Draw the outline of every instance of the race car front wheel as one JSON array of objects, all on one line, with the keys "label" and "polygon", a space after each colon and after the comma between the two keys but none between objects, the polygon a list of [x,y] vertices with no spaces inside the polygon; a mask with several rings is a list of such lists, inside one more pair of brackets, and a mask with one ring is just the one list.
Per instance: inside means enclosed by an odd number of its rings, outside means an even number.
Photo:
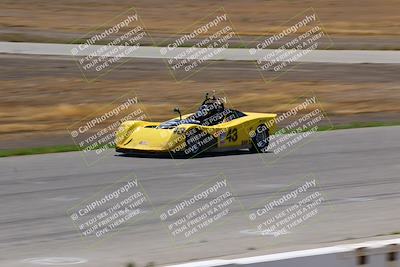
[{"label": "race car front wheel", "polygon": [[257,127],[255,131],[251,133],[251,136],[252,146],[249,150],[255,153],[266,153],[269,143],[269,130],[266,125],[262,124]]}]

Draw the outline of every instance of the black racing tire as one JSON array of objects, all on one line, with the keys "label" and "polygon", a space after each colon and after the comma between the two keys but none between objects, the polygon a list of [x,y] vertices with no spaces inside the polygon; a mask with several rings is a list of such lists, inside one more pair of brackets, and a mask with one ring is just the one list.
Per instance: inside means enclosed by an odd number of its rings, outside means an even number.
[{"label": "black racing tire", "polygon": [[258,125],[251,139],[252,147],[251,145],[250,151],[254,153],[266,153],[269,143],[270,133],[269,135],[269,130],[265,124],[261,124],[259,125]]},{"label": "black racing tire", "polygon": [[214,147],[217,143],[217,139],[211,135],[197,128],[193,128],[186,133],[186,147],[184,151],[183,152],[185,157],[193,157],[200,154],[205,152]]}]

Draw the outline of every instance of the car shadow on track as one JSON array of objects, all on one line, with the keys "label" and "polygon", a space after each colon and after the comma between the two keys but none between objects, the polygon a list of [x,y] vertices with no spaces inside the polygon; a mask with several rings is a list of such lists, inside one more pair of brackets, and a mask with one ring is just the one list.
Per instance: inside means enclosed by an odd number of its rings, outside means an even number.
[{"label": "car shadow on track", "polygon": [[[155,154],[135,153],[117,154],[114,156],[121,157],[145,158],[164,159],[189,159],[202,158],[223,157],[231,156],[246,155],[257,154],[256,152],[252,152],[247,150],[236,150],[238,151],[216,152],[210,152],[202,153],[193,157],[191,157],[176,155],[172,156],[172,155],[168,153],[162,154]],[[271,151],[269,151],[265,153],[274,153]]]}]

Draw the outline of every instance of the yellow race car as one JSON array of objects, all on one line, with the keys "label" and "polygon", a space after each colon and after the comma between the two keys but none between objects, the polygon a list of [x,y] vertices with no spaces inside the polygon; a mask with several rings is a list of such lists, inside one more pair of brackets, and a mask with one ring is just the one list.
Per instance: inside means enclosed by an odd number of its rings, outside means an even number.
[{"label": "yellow race car", "polygon": [[250,151],[263,153],[267,151],[270,135],[276,131],[275,118],[277,114],[247,112],[243,112],[225,107],[226,101],[222,98],[211,97],[207,94],[200,107],[196,112],[186,115],[182,115],[178,107],[173,110],[180,116],[164,122],[132,121],[126,121],[122,123],[116,133],[115,142],[117,152],[134,154],[139,153],[169,153],[174,157],[179,156],[188,157],[192,157],[204,152],[240,150],[241,149],[250,149]]}]

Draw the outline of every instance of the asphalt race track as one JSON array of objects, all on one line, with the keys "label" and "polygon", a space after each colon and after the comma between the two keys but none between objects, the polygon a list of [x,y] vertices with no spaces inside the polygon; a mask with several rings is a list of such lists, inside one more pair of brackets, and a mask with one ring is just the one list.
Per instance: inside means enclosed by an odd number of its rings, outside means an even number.
[{"label": "asphalt race track", "polygon": [[[377,63],[396,64],[400,63],[400,52],[398,51],[344,50],[315,50],[309,52],[297,60],[298,62],[331,63],[345,63],[349,64],[364,63]],[[68,56],[72,56],[71,51],[77,45],[66,44],[32,43],[0,42],[0,53],[38,55]],[[213,60],[223,60],[244,61],[261,59],[277,51],[273,49],[265,49],[255,56],[251,56],[248,49],[239,49],[234,48],[227,49],[213,57]],[[160,54],[160,47],[145,46],[140,48],[134,52],[127,55],[127,57],[160,59],[161,58],[171,58],[177,56],[188,48],[177,47],[172,54],[164,55]],[[81,56],[89,55],[101,47],[100,45],[92,45],[89,51],[85,51]]]},{"label": "asphalt race track", "polygon": [[[363,239],[388,238],[392,234],[400,232],[400,141],[400,127],[378,127],[335,131],[318,133],[305,144],[279,160],[274,161],[275,154],[269,153],[263,155],[243,153],[210,156],[185,160],[176,160],[164,158],[122,157],[112,153],[91,166],[86,166],[79,152],[0,158],[0,266],[35,266],[34,261],[56,262],[52,257],[61,257],[80,266],[125,266],[129,261],[141,266],[152,261],[158,264],[164,264],[214,258],[232,258],[305,248],[326,246],[342,242],[357,242]],[[87,247],[67,215],[68,209],[132,172],[136,174],[152,203],[144,212],[143,219],[122,229],[104,241]],[[207,230],[207,237],[183,241],[184,247],[172,241],[164,225],[160,222],[158,211],[162,206],[222,172],[228,178],[228,182],[236,196],[241,201],[244,211],[237,208],[225,223]],[[247,215],[260,201],[269,197],[278,191],[285,190],[295,181],[311,175],[319,179],[319,189],[326,199],[319,214],[291,232],[277,237],[259,234],[250,226]]]}]

